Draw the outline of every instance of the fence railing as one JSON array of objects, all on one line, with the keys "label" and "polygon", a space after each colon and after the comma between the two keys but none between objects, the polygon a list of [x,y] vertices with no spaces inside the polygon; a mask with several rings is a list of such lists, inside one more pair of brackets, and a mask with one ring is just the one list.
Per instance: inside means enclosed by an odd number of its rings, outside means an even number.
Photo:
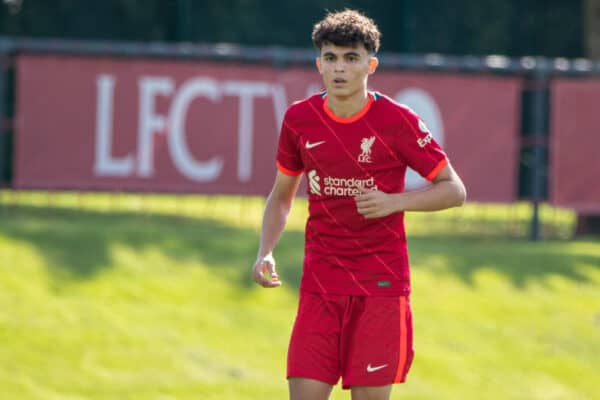
[{"label": "fence railing", "polygon": [[[536,240],[540,239],[540,219],[539,204],[547,200],[549,117],[550,82],[557,77],[581,78],[600,77],[600,60],[533,57],[510,58],[498,55],[484,57],[466,56],[447,56],[439,54],[397,54],[385,53],[380,55],[380,65],[382,69],[465,74],[476,74],[518,76],[523,79],[523,93],[521,108],[522,127],[521,132],[520,188],[519,197],[532,203],[532,210],[530,230],[531,239]],[[59,55],[100,56],[178,60],[207,60],[269,65],[280,68],[302,65],[313,65],[316,54],[315,50],[278,47],[261,47],[241,46],[233,44],[145,43],[15,38],[0,37],[0,186],[10,186],[12,179],[14,125],[13,121],[15,88],[14,61],[18,55],[26,53]]]}]

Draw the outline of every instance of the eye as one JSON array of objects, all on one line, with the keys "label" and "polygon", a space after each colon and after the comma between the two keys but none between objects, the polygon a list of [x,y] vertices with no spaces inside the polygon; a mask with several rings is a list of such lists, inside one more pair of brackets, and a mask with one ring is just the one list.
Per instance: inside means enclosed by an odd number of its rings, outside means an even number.
[{"label": "eye", "polygon": [[353,63],[358,61],[359,59],[359,57],[355,55],[349,55],[347,58],[348,61]]}]

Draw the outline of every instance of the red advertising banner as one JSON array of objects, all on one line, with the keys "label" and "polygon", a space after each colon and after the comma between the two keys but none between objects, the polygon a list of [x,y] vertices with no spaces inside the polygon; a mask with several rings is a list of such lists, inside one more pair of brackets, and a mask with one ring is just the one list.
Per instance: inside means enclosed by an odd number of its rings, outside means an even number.
[{"label": "red advertising banner", "polygon": [[[272,67],[225,63],[46,56],[40,55],[20,55],[17,61],[17,117],[14,185],[18,188],[30,188],[243,194],[267,194],[275,176],[275,154],[279,129],[287,105],[321,89],[320,75],[311,68],[277,69]],[[443,74],[421,74],[381,70],[372,77],[370,83],[373,88],[410,106],[424,118],[437,140],[441,142],[467,186],[470,200],[507,202],[515,199],[517,188],[518,126],[520,83],[517,79]],[[410,188],[420,185],[413,173],[408,178]]]},{"label": "red advertising banner", "polygon": [[[467,189],[468,201],[501,202],[511,202],[516,200],[518,192],[518,170],[521,81],[515,78],[506,78],[440,74],[423,74],[380,71],[373,75],[371,83],[378,89],[414,109],[425,121],[436,139],[446,151],[452,164],[463,180]],[[408,189],[415,173],[409,173],[406,184]]]},{"label": "red advertising banner", "polygon": [[556,205],[572,208],[582,213],[596,214],[600,213],[600,185],[595,183],[595,179],[600,171],[600,157],[597,152],[600,147],[600,116],[598,106],[600,102],[600,80],[584,79],[579,80],[557,79],[552,84],[550,163],[550,201]]}]

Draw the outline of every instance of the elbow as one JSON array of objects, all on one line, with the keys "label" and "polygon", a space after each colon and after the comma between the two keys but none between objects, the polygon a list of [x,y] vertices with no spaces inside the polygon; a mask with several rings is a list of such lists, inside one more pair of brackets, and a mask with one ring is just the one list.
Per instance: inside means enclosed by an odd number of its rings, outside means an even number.
[{"label": "elbow", "polygon": [[465,186],[462,184],[456,188],[455,201],[455,207],[459,207],[465,204],[467,198],[467,194]]},{"label": "elbow", "polygon": [[466,189],[463,183],[459,181],[460,182],[452,182],[449,186],[450,190],[448,190],[446,200],[447,198],[447,208],[460,207],[465,204],[467,197]]}]

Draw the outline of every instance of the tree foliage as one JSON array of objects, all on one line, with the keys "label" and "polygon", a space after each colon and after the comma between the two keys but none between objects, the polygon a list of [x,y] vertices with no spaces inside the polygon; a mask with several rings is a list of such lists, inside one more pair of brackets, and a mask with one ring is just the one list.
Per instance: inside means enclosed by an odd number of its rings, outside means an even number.
[{"label": "tree foliage", "polygon": [[396,0],[392,1],[362,0],[301,0],[291,1],[269,0],[115,0],[93,1],[67,0],[23,0],[20,9],[12,10],[5,4],[0,7],[0,35],[136,41],[187,41],[208,43],[225,42],[263,46],[276,45],[298,47],[311,47],[310,34],[312,26],[328,10],[355,8],[362,10],[375,19],[383,33],[382,51],[422,53],[435,52],[447,54],[503,54],[511,56],[536,55],[574,57],[583,56],[582,0],[507,0],[501,1],[483,0]]}]

